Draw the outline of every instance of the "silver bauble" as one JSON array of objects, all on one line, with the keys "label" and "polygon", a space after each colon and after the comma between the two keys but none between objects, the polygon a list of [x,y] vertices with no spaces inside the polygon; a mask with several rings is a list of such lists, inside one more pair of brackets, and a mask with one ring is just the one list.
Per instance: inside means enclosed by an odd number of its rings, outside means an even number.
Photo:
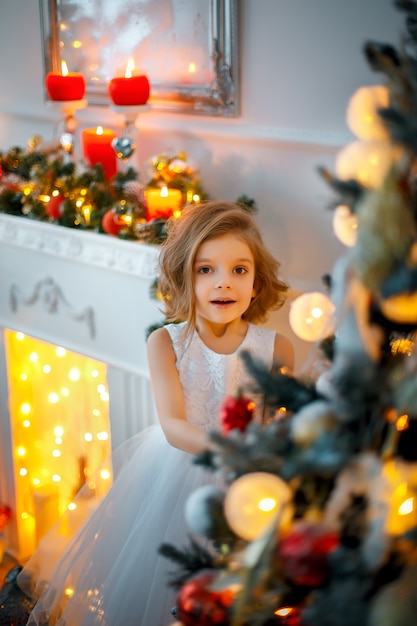
[{"label": "silver bauble", "polygon": [[112,142],[112,146],[116,153],[116,155],[119,159],[126,160],[130,158],[134,152],[136,148],[135,144],[130,138],[126,136],[116,137]]}]

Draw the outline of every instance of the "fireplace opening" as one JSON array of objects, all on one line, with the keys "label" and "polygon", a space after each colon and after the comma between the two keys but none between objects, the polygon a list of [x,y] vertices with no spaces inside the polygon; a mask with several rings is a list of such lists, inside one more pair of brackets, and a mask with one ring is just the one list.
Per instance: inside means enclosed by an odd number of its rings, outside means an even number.
[{"label": "fireplace opening", "polygon": [[[4,329],[4,336],[7,376],[14,484],[14,503],[9,503],[13,510],[14,534],[17,541],[16,553],[21,557],[30,557],[42,538],[66,510],[73,511],[76,516],[88,514],[112,483],[112,468],[105,464],[111,450],[109,399],[106,364],[91,358],[13,330]],[[83,501],[74,503],[74,496],[85,482]],[[64,524],[60,530],[64,536],[71,531]],[[100,467],[100,480],[96,481],[93,473]]]}]

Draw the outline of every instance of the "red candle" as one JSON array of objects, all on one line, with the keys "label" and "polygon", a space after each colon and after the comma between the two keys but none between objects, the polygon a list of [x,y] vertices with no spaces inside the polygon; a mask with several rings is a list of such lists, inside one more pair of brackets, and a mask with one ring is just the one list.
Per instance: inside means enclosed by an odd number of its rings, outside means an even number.
[{"label": "red candle", "polygon": [[112,141],[116,138],[116,133],[109,129],[104,129],[100,125],[96,128],[85,129],[81,131],[81,140],[83,156],[88,163],[92,166],[98,163],[102,165],[106,179],[112,178],[117,173],[117,159],[115,151],[112,145]]},{"label": "red candle", "polygon": [[85,80],[83,75],[75,72],[69,73],[65,60],[61,62],[62,69],[62,73],[54,72],[50,72],[47,74],[45,83],[47,92],[50,100],[57,101],[62,101],[81,100],[85,93],[86,85]]},{"label": "red candle", "polygon": [[127,65],[125,73],[125,77],[118,77],[111,79],[108,85],[108,92],[113,103],[118,106],[143,105],[147,103],[150,93],[150,85],[148,79],[145,75],[139,75],[133,76],[134,64],[132,58]]},{"label": "red candle", "polygon": [[183,201],[182,191],[178,189],[168,188],[165,186],[161,188],[150,188],[145,191],[146,203],[146,216],[148,221],[159,218],[169,218],[174,213],[181,210]]}]

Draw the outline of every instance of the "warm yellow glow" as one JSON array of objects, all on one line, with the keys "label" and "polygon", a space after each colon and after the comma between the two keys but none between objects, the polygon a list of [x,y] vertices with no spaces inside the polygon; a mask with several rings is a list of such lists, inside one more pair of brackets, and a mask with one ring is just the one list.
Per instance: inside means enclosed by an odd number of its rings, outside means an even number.
[{"label": "warm yellow glow", "polygon": [[71,597],[74,593],[74,589],[70,588],[65,589],[65,592],[64,592],[67,597]]},{"label": "warm yellow glow", "polygon": [[63,76],[67,76],[69,72],[68,73],[68,68],[67,64],[65,60],[62,60],[61,63],[61,72]]},{"label": "warm yellow glow", "polygon": [[262,511],[267,512],[271,511],[276,508],[278,503],[277,502],[274,498],[263,498],[258,504],[258,508]]},{"label": "warm yellow glow", "polygon": [[410,497],[401,504],[398,510],[398,515],[408,515],[413,512],[414,508],[414,498]]},{"label": "warm yellow glow", "polygon": [[109,433],[105,431],[97,433],[97,439],[101,441],[105,441],[109,439]]},{"label": "warm yellow glow", "polygon": [[105,480],[106,480],[110,479],[111,475],[109,471],[107,470],[102,470],[100,473],[100,477]]},{"label": "warm yellow glow", "polygon": [[51,195],[54,197],[56,197],[60,195],[60,191],[57,189],[55,189],[53,190]]},{"label": "warm yellow glow", "polygon": [[312,317],[316,319],[318,319],[323,316],[323,311],[322,309],[318,307],[314,307],[311,312]]},{"label": "warm yellow glow", "polygon": [[403,431],[408,429],[409,425],[409,418],[407,414],[406,414],[399,416],[396,422],[396,427],[398,431]]},{"label": "warm yellow glow", "polygon": [[75,510],[76,510],[77,506],[74,502],[70,502],[68,506],[68,510],[72,511]]},{"label": "warm yellow glow", "polygon": [[275,615],[282,617],[286,617],[290,615],[293,611],[293,608],[291,607],[283,607],[275,611]]},{"label": "warm yellow glow", "polygon": [[188,68],[189,73],[195,73],[196,71],[196,64],[194,62],[190,62]]},{"label": "warm yellow glow", "polygon": [[168,197],[168,190],[167,186],[163,186],[161,189],[160,194],[161,197]]},{"label": "warm yellow glow", "polygon": [[99,384],[97,387],[97,392],[100,394],[106,391],[106,386],[102,384]]},{"label": "warm yellow glow", "polygon": [[98,127],[97,125],[96,134],[99,135],[103,135],[104,129],[103,131],[103,127],[99,125]]},{"label": "warm yellow glow", "polygon": [[129,58],[129,59],[126,66],[125,75],[126,78],[131,78],[135,69],[135,64],[133,58]]},{"label": "warm yellow glow", "polygon": [[176,220],[177,219],[181,216],[182,212],[182,211],[178,209],[173,212],[173,216]]},{"label": "warm yellow glow", "polygon": [[[92,475],[109,455],[111,448],[110,437],[105,438],[101,434],[110,432],[108,403],[103,402],[97,386],[107,393],[107,370],[105,364],[70,351],[62,347],[43,342],[13,330],[4,330],[7,370],[10,376],[9,393],[10,420],[14,445],[14,454],[16,506],[14,521],[21,551],[26,556],[33,552],[37,544],[55,521],[67,510],[83,480]],[[80,501],[78,508],[91,507],[93,500],[105,494],[111,484],[111,467],[102,478],[96,479],[88,501]],[[26,513],[25,520],[21,513]]]},{"label": "warm yellow glow", "polygon": [[93,440],[93,436],[92,433],[88,432],[87,431],[84,435],[84,437],[85,441],[90,442]]},{"label": "warm yellow glow", "polygon": [[198,203],[200,202],[200,198],[199,194],[193,194],[192,198],[194,203]]},{"label": "warm yellow glow", "polygon": [[71,368],[69,372],[68,377],[74,382],[80,380],[81,374],[79,369],[77,368]]},{"label": "warm yellow glow", "polygon": [[109,400],[109,396],[108,392],[102,392],[100,395],[100,399],[104,402],[108,402]]},{"label": "warm yellow glow", "polygon": [[72,46],[74,49],[78,49],[82,47],[82,42],[78,40],[74,40],[72,44]]}]

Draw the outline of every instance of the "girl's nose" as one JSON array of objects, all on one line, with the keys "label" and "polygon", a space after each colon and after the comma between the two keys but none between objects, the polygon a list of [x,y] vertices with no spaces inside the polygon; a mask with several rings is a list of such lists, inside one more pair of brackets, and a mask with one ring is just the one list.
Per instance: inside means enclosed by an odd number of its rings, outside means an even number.
[{"label": "girl's nose", "polygon": [[215,283],[216,288],[230,288],[231,286],[231,280],[230,276],[226,273],[219,273],[216,277],[216,285]]}]

